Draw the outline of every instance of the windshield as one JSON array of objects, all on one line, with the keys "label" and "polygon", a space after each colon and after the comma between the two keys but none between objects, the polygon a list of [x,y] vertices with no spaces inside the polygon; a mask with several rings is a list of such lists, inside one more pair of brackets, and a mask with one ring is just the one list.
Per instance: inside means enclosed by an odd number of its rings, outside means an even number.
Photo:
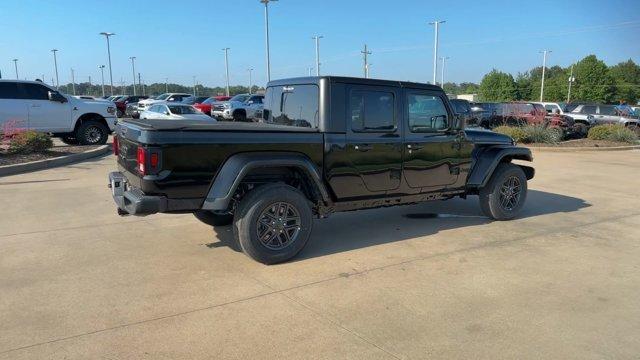
[{"label": "windshield", "polygon": [[204,104],[211,104],[217,102],[217,100],[215,98],[211,97],[202,102]]},{"label": "windshield", "polygon": [[237,95],[231,98],[230,101],[245,102],[250,96],[251,95],[243,94],[239,94],[241,95]]},{"label": "windshield", "polygon": [[169,105],[170,112],[173,114],[179,115],[188,114],[195,114],[199,113],[196,109],[190,106],[178,105]]},{"label": "windshield", "polygon": [[159,95],[153,99],[157,100],[164,100],[170,95],[166,93],[163,94]]}]

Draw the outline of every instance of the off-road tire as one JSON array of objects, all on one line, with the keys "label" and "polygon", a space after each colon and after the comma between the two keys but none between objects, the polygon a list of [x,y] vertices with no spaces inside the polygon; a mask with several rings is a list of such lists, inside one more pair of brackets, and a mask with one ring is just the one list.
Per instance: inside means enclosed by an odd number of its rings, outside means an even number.
[{"label": "off-road tire", "polygon": [[[515,218],[521,210],[525,202],[527,194],[527,179],[523,171],[519,166],[509,163],[501,163],[495,170],[486,186],[480,189],[479,198],[480,206],[484,214],[488,217],[495,220],[509,220]],[[506,184],[510,179],[515,179],[514,182],[518,182],[519,186],[519,195],[516,203],[510,206],[505,206],[504,196],[501,197],[501,191]],[[506,201],[511,205],[511,201]]]},{"label": "off-road tire", "polygon": [[72,135],[65,135],[60,138],[62,142],[68,145],[76,145],[78,144],[78,140]]},{"label": "off-road tire", "polygon": [[[313,221],[313,216],[309,201],[300,191],[288,185],[280,183],[274,183],[261,186],[248,193],[239,203],[235,211],[233,224],[234,236],[245,254],[257,261],[266,264],[273,264],[283,262],[292,258],[302,250],[310,237]],[[270,223],[271,215],[264,214],[279,208],[282,203],[294,208],[289,213],[299,215],[290,218],[298,218],[297,226],[291,229],[292,223],[275,224],[278,220],[278,215],[274,219],[274,227],[282,225],[288,232],[283,235],[281,230],[279,235],[277,231],[262,233],[265,239],[270,238],[272,233],[277,237],[265,244],[260,240],[259,230],[269,229],[264,222],[266,218]],[[282,237],[292,239],[282,244]],[[287,219],[288,214],[280,219]],[[281,248],[274,248],[280,243]]]},{"label": "off-road tire", "polygon": [[83,122],[78,128],[76,132],[75,137],[78,141],[80,145],[102,145],[106,144],[109,135],[109,131],[107,127],[99,121],[93,120],[89,120]]},{"label": "off-road tire", "polygon": [[247,119],[246,114],[247,113],[241,110],[235,110],[233,114],[233,121],[240,122],[245,122]]},{"label": "off-road tire", "polygon": [[193,213],[196,218],[202,222],[208,225],[213,226],[223,226],[230,225],[233,221],[233,214],[217,214],[210,211],[204,210],[200,210]]}]

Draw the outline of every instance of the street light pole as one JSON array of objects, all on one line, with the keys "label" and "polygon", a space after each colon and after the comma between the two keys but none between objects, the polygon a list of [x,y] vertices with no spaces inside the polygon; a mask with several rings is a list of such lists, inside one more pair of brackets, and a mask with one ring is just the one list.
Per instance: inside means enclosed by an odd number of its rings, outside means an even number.
[{"label": "street light pole", "polygon": [[16,77],[17,81],[19,78],[18,74],[18,70],[17,65],[18,59],[13,59],[15,70]]},{"label": "street light pole", "polygon": [[98,65],[101,71],[101,77],[102,83],[101,81],[102,87],[102,96],[105,97],[105,93],[104,76],[104,71],[105,65]]},{"label": "street light pole", "polygon": [[372,54],[371,53],[370,51],[367,51],[367,46],[365,43],[364,48],[364,50],[360,52],[363,54],[364,60],[364,77],[367,78],[369,77],[368,64],[368,55]]},{"label": "street light pole", "polygon": [[165,93],[168,93],[168,78],[165,78]]},{"label": "street light pole", "polygon": [[542,102],[543,101],[544,89],[545,71],[546,65],[546,60],[547,54],[551,52],[550,50],[544,50],[540,52],[543,53],[543,57],[542,74],[541,85],[540,96],[540,100],[538,101]]},{"label": "street light pole", "polygon": [[106,32],[102,32],[99,34],[105,36],[107,45],[108,55],[109,72],[110,78],[110,85],[111,95],[113,95],[113,83],[112,68],[110,50],[110,44],[109,37],[115,35],[115,33]]},{"label": "street light pole", "polygon": [[89,93],[86,95],[92,95],[92,80],[90,75],[88,76],[89,86]]},{"label": "street light pole", "polygon": [[71,68],[71,75],[72,83],[73,95],[76,95],[75,83],[74,70],[75,69]]},{"label": "street light pole", "polygon": [[571,66],[569,81],[567,99],[567,103],[569,103],[570,102],[571,92],[572,83],[576,80],[575,79],[573,75],[573,63]]},{"label": "street light pole", "polygon": [[133,83],[133,94],[135,97],[136,93],[136,78],[135,65],[135,61],[136,57],[134,56],[128,58],[131,60],[132,67]]},{"label": "street light pole", "polygon": [[264,14],[265,20],[265,35],[266,57],[267,77],[267,81],[270,81],[271,70],[270,65],[270,56],[269,33],[269,25],[268,6],[269,2],[278,1],[276,0],[260,0],[260,2],[264,4],[265,8]]},{"label": "street light pole", "polygon": [[254,69],[252,68],[247,69],[247,70],[249,73],[249,94],[253,93],[252,92],[252,72]]},{"label": "street light pole", "polygon": [[320,57],[319,40],[324,37],[322,36],[314,36],[313,39],[315,39],[315,43],[316,63],[316,76],[320,76]]},{"label": "street light pole", "polygon": [[229,81],[229,74],[228,55],[228,50],[230,50],[230,48],[223,48],[222,50],[224,51],[225,55],[225,61],[226,81],[226,96],[230,96]]},{"label": "street light pole", "polygon": [[193,76],[193,95],[195,98],[196,94],[196,76]]},{"label": "street light pole", "polygon": [[447,21],[441,21],[437,20],[429,23],[430,25],[434,25],[435,31],[434,44],[433,65],[433,77],[432,84],[436,85],[437,67],[438,53],[439,31],[439,25],[446,22]]},{"label": "street light pole", "polygon": [[450,58],[448,57],[443,57],[441,58],[442,62],[441,77],[441,86],[444,87],[445,70],[446,60]]},{"label": "street light pole", "polygon": [[54,64],[56,80],[56,89],[60,88],[59,87],[58,69],[57,64],[57,56],[56,54],[58,50],[56,49],[52,49],[54,60]]}]

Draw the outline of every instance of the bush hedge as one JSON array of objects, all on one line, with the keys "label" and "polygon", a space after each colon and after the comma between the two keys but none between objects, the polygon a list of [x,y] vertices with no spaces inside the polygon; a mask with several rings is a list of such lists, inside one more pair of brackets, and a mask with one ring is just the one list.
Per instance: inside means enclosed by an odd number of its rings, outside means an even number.
[{"label": "bush hedge", "polygon": [[635,142],[638,138],[636,134],[630,129],[623,125],[619,124],[612,125],[598,125],[591,128],[588,133],[587,137],[592,140],[604,140],[620,142],[625,142],[630,143]]},{"label": "bush hedge", "polygon": [[16,154],[17,153],[23,154],[43,152],[53,147],[53,142],[51,138],[48,134],[40,133],[30,130],[28,131],[24,131],[16,134],[9,139],[9,145],[8,152]]},{"label": "bush hedge", "polygon": [[519,143],[556,143],[562,139],[562,132],[557,129],[546,127],[543,125],[527,125],[522,127],[506,126],[500,126],[493,129],[493,131],[509,136],[515,141]]}]

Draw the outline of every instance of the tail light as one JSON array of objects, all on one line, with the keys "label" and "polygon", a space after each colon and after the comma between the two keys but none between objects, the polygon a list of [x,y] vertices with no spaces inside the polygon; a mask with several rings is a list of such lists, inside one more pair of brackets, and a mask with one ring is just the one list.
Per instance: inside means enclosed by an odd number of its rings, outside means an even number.
[{"label": "tail light", "polygon": [[137,159],[137,169],[139,174],[144,176],[145,175],[156,174],[160,171],[161,163],[160,149],[138,147],[136,161]]},{"label": "tail light", "polygon": [[119,146],[119,141],[118,136],[114,136],[113,138],[113,142],[112,149],[115,156],[118,156],[119,154],[120,149]]}]

